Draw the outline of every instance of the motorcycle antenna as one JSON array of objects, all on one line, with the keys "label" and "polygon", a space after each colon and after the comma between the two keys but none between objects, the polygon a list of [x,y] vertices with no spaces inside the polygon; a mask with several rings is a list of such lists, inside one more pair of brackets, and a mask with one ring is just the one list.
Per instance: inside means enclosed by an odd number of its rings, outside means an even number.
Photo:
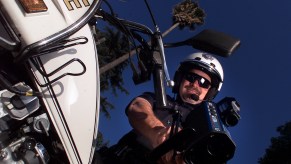
[{"label": "motorcycle antenna", "polygon": [[154,36],[158,45],[160,56],[161,57],[157,59],[158,63],[157,62],[155,67],[154,74],[154,83],[156,96],[157,102],[156,106],[159,108],[164,108],[168,106],[165,90],[163,80],[163,78],[165,78],[166,84],[169,87],[173,87],[174,85],[174,83],[170,78],[166,62],[164,49],[164,45],[162,40],[162,36],[158,26],[155,20],[152,12],[147,1],[148,0],[144,0],[145,3],[149,12],[153,23],[155,27],[155,31]]},{"label": "motorcycle antenna", "polygon": [[162,63],[165,75],[166,81],[167,86],[172,87],[174,86],[174,84],[172,80],[171,80],[169,75],[167,66],[165,58],[164,47],[163,41],[162,40],[162,36],[158,26],[155,20],[152,12],[147,1],[148,0],[144,0],[144,1],[146,4],[148,10],[150,14],[152,20],[155,27],[155,35],[158,42],[159,49],[161,56]]},{"label": "motorcycle antenna", "polygon": [[152,12],[150,7],[149,6],[148,2],[146,1],[148,0],[144,0],[145,3],[150,14],[152,20],[155,27],[157,27],[157,25]]}]

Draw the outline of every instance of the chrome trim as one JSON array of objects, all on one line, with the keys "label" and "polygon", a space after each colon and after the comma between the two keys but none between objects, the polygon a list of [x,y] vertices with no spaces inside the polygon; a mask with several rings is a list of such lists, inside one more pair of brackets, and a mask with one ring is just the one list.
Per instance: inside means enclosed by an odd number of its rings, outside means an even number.
[{"label": "chrome trim", "polygon": [[52,44],[62,40],[72,35],[86,25],[90,19],[90,18],[94,16],[95,12],[99,7],[101,4],[102,0],[94,0],[91,6],[90,7],[83,16],[74,23],[70,25],[66,28],[56,33],[41,40],[31,44],[22,49],[20,53],[16,56],[14,61],[17,62],[23,62],[29,58],[32,55],[36,53],[38,53],[46,47]]}]

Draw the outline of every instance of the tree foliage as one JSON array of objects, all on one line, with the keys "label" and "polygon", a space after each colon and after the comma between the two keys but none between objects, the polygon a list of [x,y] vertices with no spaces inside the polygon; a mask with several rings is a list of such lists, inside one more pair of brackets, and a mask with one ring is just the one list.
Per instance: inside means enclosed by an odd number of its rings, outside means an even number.
[{"label": "tree foliage", "polygon": [[260,158],[258,162],[261,164],[291,164],[291,121],[283,125],[278,127],[277,130],[280,134],[278,137],[272,137],[271,140],[271,144],[269,148],[267,148],[264,156]]},{"label": "tree foliage", "polygon": [[182,29],[186,27],[188,27],[193,30],[195,29],[197,25],[202,25],[206,16],[206,15],[203,9],[199,8],[198,2],[195,2],[191,0],[184,0],[184,1],[178,4],[173,8],[172,15],[173,24],[179,23],[179,28]]},{"label": "tree foliage", "polygon": [[[122,34],[122,33],[111,28],[107,26],[102,32],[96,28],[95,31],[94,36],[97,41],[96,46],[97,46],[99,65],[101,67],[112,61],[116,60],[118,58],[123,54],[129,51],[129,48],[127,40]],[[115,96],[118,96],[117,91],[119,91],[123,93],[128,94],[128,90],[123,86],[124,84],[122,73],[128,64],[125,60],[124,62],[102,74],[100,74],[100,87],[101,93],[110,92]],[[109,109],[113,109],[114,105],[108,101],[106,97],[101,96],[100,101],[101,107],[100,105],[100,110],[104,113],[106,117],[110,118]]]},{"label": "tree foliage", "polygon": [[102,132],[98,131],[97,139],[96,144],[96,148],[98,149],[102,147],[105,147],[109,145],[109,141],[104,141],[104,138]]}]

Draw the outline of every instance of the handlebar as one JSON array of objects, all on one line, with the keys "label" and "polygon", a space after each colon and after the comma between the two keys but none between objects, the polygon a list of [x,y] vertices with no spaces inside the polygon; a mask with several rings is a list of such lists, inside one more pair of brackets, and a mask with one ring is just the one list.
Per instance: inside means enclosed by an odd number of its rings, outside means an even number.
[{"label": "handlebar", "polygon": [[[134,38],[141,43],[141,45],[147,44],[148,46],[145,47],[152,47],[157,48],[159,53],[155,53],[151,56],[149,60],[153,60],[155,64],[154,63],[153,69],[147,69],[149,70],[153,70],[153,78],[156,96],[157,102],[157,108],[163,108],[167,107],[167,101],[166,94],[164,86],[164,80],[166,80],[166,82],[167,86],[172,87],[173,85],[173,81],[171,81],[168,70],[165,57],[164,47],[161,34],[158,27],[156,25],[155,32],[154,32],[148,27],[142,24],[131,21],[118,18],[109,14],[102,10],[97,11],[97,13],[104,18],[103,19],[107,21],[125,34]],[[141,36],[132,31],[137,31],[147,35],[151,37],[151,41],[149,41],[145,44],[144,39],[141,39]],[[155,52],[155,49],[151,49],[152,52]],[[150,42],[153,41],[155,42]]]}]

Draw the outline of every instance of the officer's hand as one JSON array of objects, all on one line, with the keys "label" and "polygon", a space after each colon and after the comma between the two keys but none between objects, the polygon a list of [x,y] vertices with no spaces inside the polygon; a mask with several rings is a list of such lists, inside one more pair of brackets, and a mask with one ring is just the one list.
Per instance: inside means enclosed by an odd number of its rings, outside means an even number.
[{"label": "officer's hand", "polygon": [[[174,150],[170,151],[162,156],[158,162],[158,164],[183,164],[185,163],[183,159],[181,154],[176,154],[174,158],[173,154],[174,156],[174,151],[172,151]],[[170,131],[171,129],[170,127],[166,127],[168,128],[161,129],[158,134],[160,134],[157,137],[157,146],[164,142],[165,141],[169,138]],[[177,130],[179,131],[182,129],[180,128]]]}]

